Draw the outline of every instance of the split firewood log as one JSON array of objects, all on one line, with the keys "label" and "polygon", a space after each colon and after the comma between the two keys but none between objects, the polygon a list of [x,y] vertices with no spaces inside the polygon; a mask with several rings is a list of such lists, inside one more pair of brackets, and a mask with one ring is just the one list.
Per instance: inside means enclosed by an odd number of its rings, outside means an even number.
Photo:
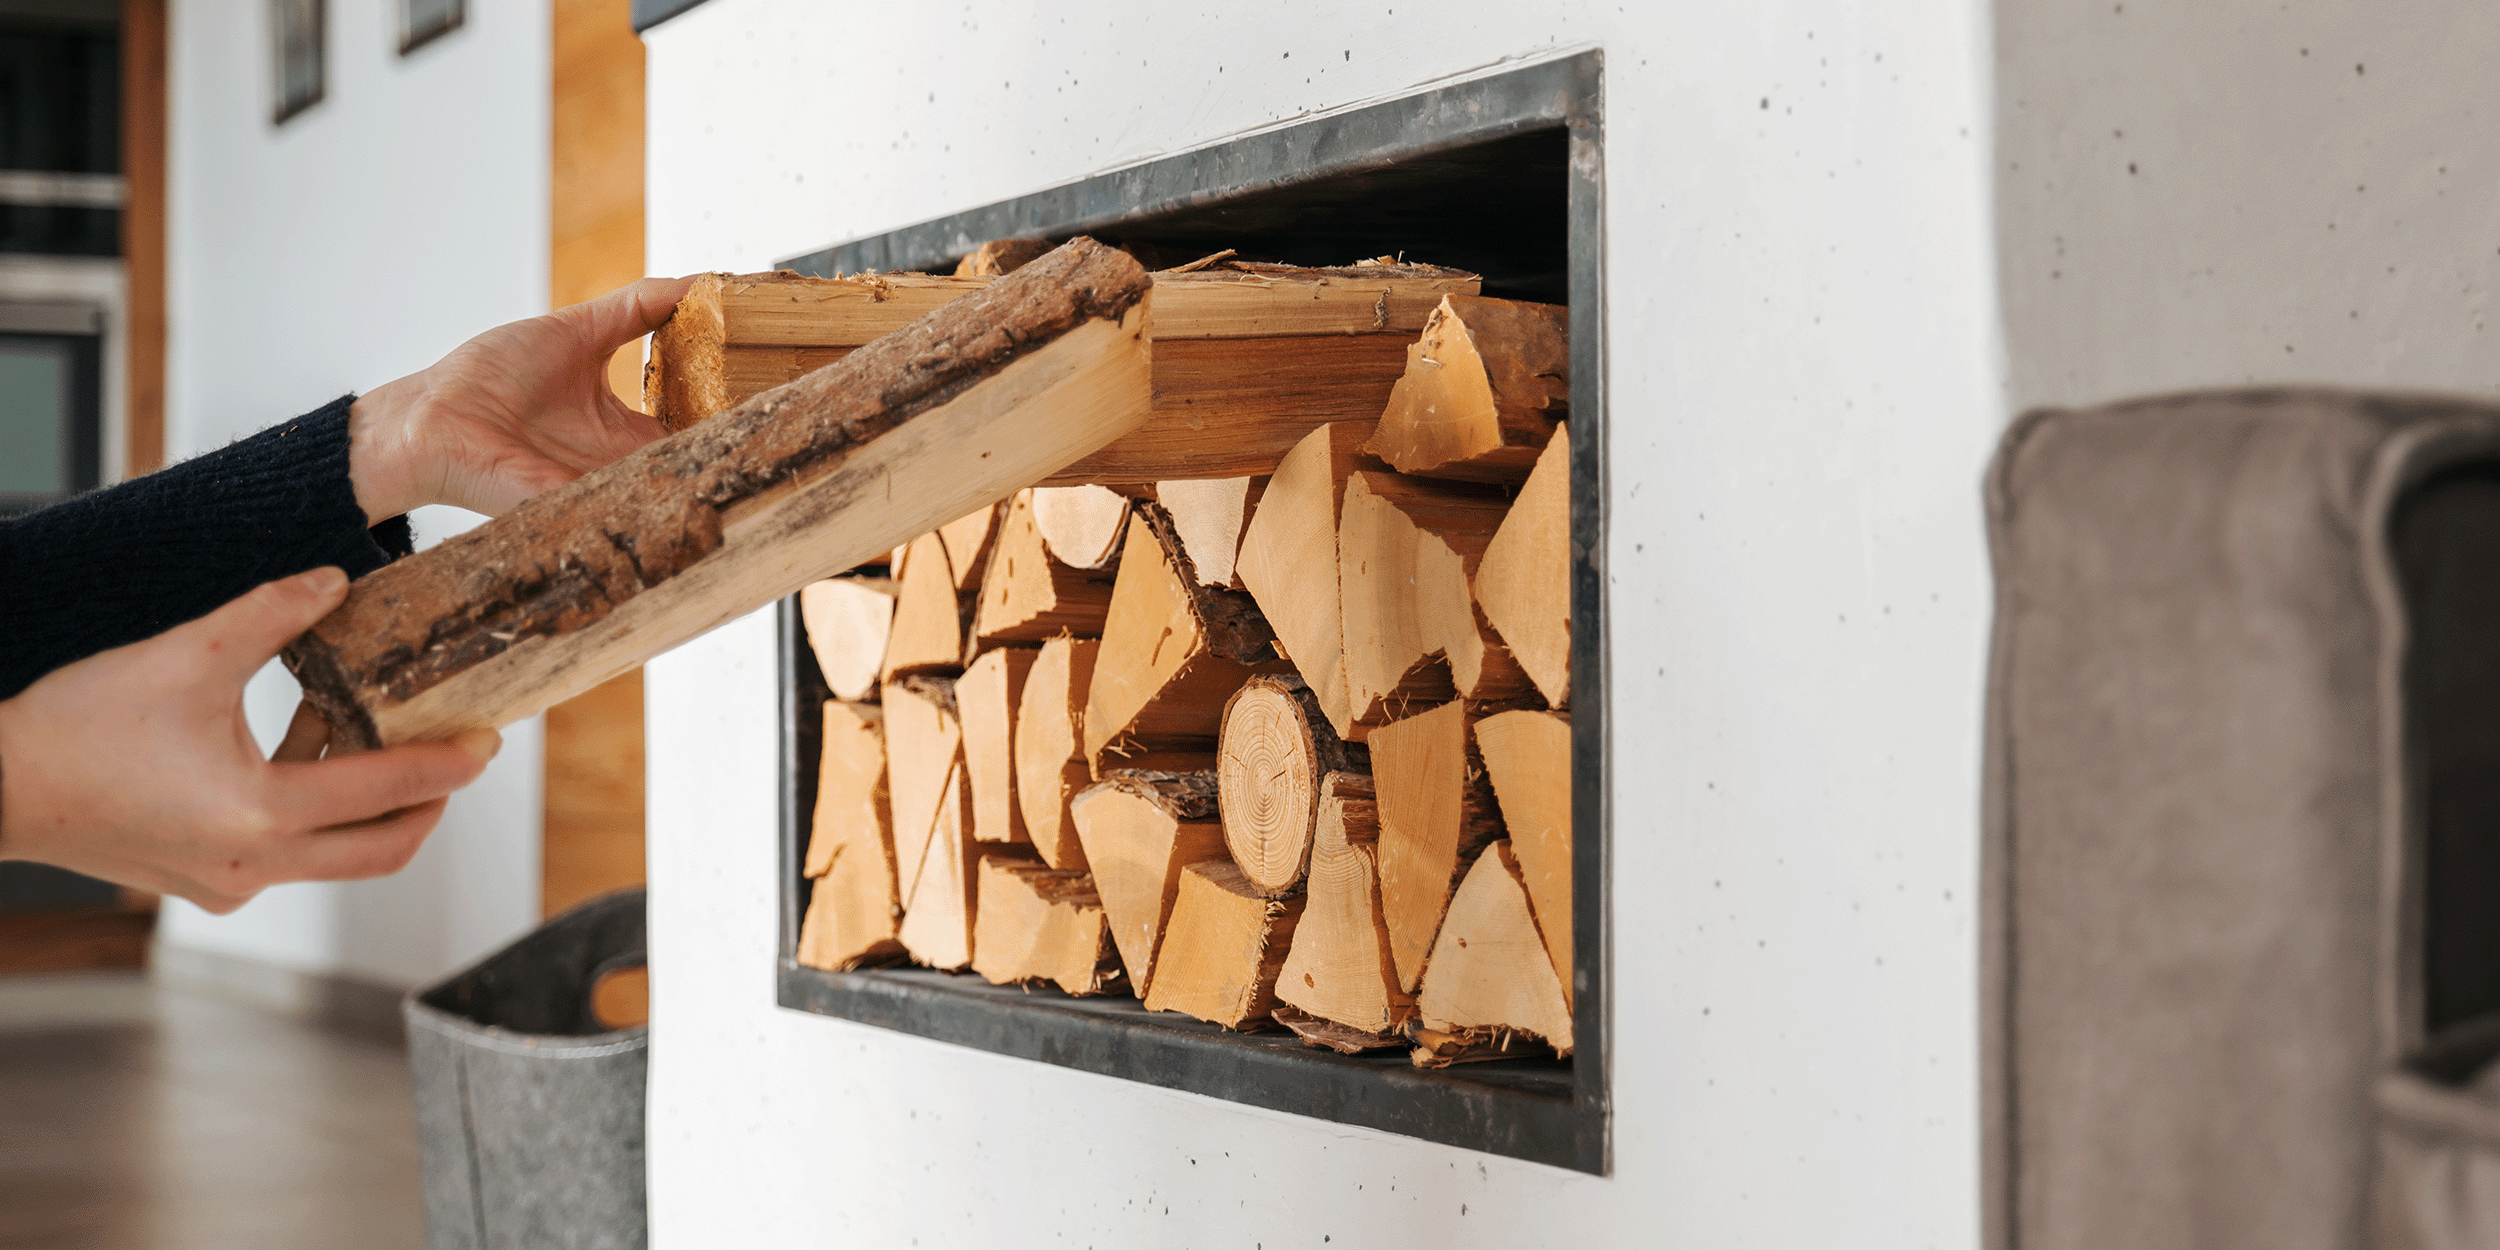
[{"label": "split firewood log", "polygon": [[1471,486],[1362,470],[1347,481],[1339,542],[1349,704],[1358,738],[1415,705],[1462,698],[1472,702],[1510,701],[1534,695],[1534,686],[1479,615],[1470,588],[1472,576],[1508,509],[1498,495],[1474,494]]},{"label": "split firewood log", "polygon": [[1011,272],[1047,253],[1052,245],[1046,240],[1035,238],[1011,238],[986,242],[960,260],[953,276],[978,278],[1000,276]]},{"label": "split firewood log", "polygon": [[958,670],[963,664],[965,629],[964,597],[954,582],[941,535],[931,530],[908,545],[880,680],[888,682],[910,673]]},{"label": "split firewood log", "polygon": [[1237,559],[1237,575],[1277,634],[1275,646],[1309,685],[1332,728],[1343,738],[1355,733],[1346,680],[1337,536],[1345,483],[1366,461],[1358,449],[1371,432],[1369,423],[1340,422],[1313,430],[1278,463],[1244,532]]},{"label": "split firewood log", "polygon": [[1000,858],[1029,861],[1031,848],[1012,844],[979,844],[971,838],[969,785],[960,758],[946,777],[936,816],[918,862],[904,861],[900,866],[903,883],[903,914],[897,938],[917,962],[942,971],[958,971],[970,967],[974,957],[975,895],[983,861]]},{"label": "split firewood log", "polygon": [[[1574,1045],[1572,1016],[1534,923],[1528,897],[1508,840],[1495,841],[1479,856],[1457,892],[1434,945],[1417,1002],[1417,1025],[1433,1033],[1513,1052],[1517,1035],[1545,1042],[1558,1055],[1569,1057]],[[1433,1058],[1447,1058],[1446,1044],[1425,1048],[1445,1051]],[[1420,1051],[1416,1063],[1434,1067]]]},{"label": "split firewood log", "polygon": [[1094,996],[1123,986],[1124,975],[1099,896],[1089,874],[1003,857],[986,857],[980,864],[972,970],[995,984],[1049,983],[1074,996]]},{"label": "split firewood log", "polygon": [[1123,770],[1082,791],[1071,804],[1073,819],[1133,990],[1142,996],[1151,991],[1157,949],[1180,888],[1182,870],[1191,864],[1223,858],[1224,851],[1215,798],[1216,783],[1212,773],[1179,774]]},{"label": "split firewood log", "polygon": [[1375,730],[1370,741],[1380,827],[1378,854],[1382,908],[1400,988],[1412,994],[1416,990],[1452,892],[1481,848],[1502,835],[1498,811],[1481,767],[1470,751],[1466,709],[1452,702]]},{"label": "split firewood log", "polygon": [[1144,1002],[1148,1010],[1174,1010],[1234,1030],[1251,1031],[1270,1027],[1276,1003],[1274,987],[1304,906],[1304,898],[1272,898],[1253,890],[1232,862],[1218,858],[1185,866],[1156,960],[1155,973]]},{"label": "split firewood log", "polygon": [[1372,778],[1355,774],[1332,774],[1323,783],[1305,908],[1276,986],[1279,999],[1309,1017],[1335,1026],[1315,1033],[1278,1016],[1301,1036],[1340,1049],[1369,1049],[1402,1044],[1401,1031],[1412,1011],[1413,997],[1399,986],[1382,912],[1376,861],[1379,825]]},{"label": "split firewood log", "polygon": [[1071,566],[1050,554],[1036,521],[1033,503],[1040,491],[1020,492],[1006,510],[988,570],[980,586],[973,630],[977,645],[988,646],[1006,642],[1039,642],[1064,633],[1088,636],[1099,635],[1110,604],[1114,581],[1108,573]]},{"label": "split firewood log", "polygon": [[796,956],[803,965],[841,970],[889,960],[903,952],[895,936],[900,904],[888,810],[880,706],[836,701],[826,702],[819,783],[804,871],[815,880]]},{"label": "split firewood log", "polygon": [[1249,595],[1202,586],[1160,506],[1140,501],[1132,518],[1086,706],[1084,728],[1085,757],[1098,776],[1113,767],[1140,767],[1140,751],[1213,752],[1224,699],[1262,665],[1273,664],[1272,632]]},{"label": "split firewood log", "polygon": [[888,577],[848,576],[814,582],[801,590],[801,614],[810,647],[834,697],[853,702],[876,697],[892,627],[899,585]]},{"label": "split firewood log", "polygon": [[1140,423],[1149,404],[1144,272],[1128,257],[1081,239],[830,365],[523,503],[507,514],[358,580],[341,606],[286,649],[287,663],[342,749],[450,736],[468,728],[504,726],[597,685],[674,646],[837,571],[862,565],[902,540],[1046,476]]},{"label": "split firewood log", "polygon": [[1108,570],[1116,560],[1127,526],[1130,498],[1100,485],[1088,485],[1035,488],[1031,493],[1034,524],[1052,556],[1072,568],[1082,570]]},{"label": "split firewood log", "polygon": [[1559,424],[1474,572],[1474,593],[1486,619],[1551,708],[1566,708],[1570,701],[1571,591],[1569,430]]},{"label": "split firewood log", "polygon": [[1572,759],[1570,722],[1566,713],[1514,709],[1476,721],[1472,731],[1502,814],[1503,823],[1530,900],[1537,926],[1568,1004],[1576,1002],[1573,969]]},{"label": "split firewood log", "polygon": [[1218,752],[1219,797],[1227,846],[1252,890],[1272,898],[1293,892],[1309,865],[1323,779],[1348,772],[1369,773],[1369,754],[1362,745],[1343,743],[1329,727],[1306,683],[1294,674],[1275,674],[1250,677],[1224,706]]},{"label": "split firewood log", "polygon": [[1243,531],[1267,484],[1265,475],[1228,478],[1166,481],[1156,485],[1155,498],[1171,516],[1176,534],[1192,562],[1200,585],[1231,589],[1243,589],[1236,568]]},{"label": "split firewood log", "polygon": [[1091,771],[1080,750],[1083,703],[1100,645],[1094,640],[1059,637],[1043,643],[1027,671],[1014,725],[1016,794],[1027,835],[1046,864],[1062,870],[1085,870],[1087,861],[1070,812],[1070,802],[1091,783]]},{"label": "split firewood log", "polygon": [[949,679],[918,677],[885,686],[883,701],[888,797],[898,873],[904,874],[902,889],[909,891],[908,875],[918,870],[947,787],[960,771],[962,730]]},{"label": "split firewood log", "polygon": [[1569,331],[1565,307],[1455,294],[1443,300],[1408,353],[1406,369],[1393,390],[1368,449],[1406,474],[1516,483],[1526,475],[1569,406]]},{"label": "split firewood log", "polygon": [[938,528],[955,586],[959,593],[968,595],[976,590],[998,533],[999,505],[993,504],[972,511]]},{"label": "split firewood log", "polygon": [[811,279],[785,270],[773,273],[698,275],[668,322],[653,335],[645,375],[645,409],[667,430],[675,432],[826,365],[988,284],[915,274],[870,275],[841,279]]},{"label": "split firewood log", "polygon": [[972,798],[973,838],[983,842],[1030,842],[1015,792],[1014,717],[1022,699],[1026,680],[1040,649],[1031,647],[1008,647],[984,651],[956,682],[955,691],[963,735],[963,747]]}]

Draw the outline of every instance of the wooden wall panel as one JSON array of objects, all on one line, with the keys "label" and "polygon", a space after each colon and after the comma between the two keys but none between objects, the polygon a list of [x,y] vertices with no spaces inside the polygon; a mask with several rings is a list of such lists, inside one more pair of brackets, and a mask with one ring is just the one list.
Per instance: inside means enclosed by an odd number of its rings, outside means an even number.
[{"label": "wooden wall panel", "polygon": [[121,39],[122,97],[122,162],[127,196],[123,213],[123,252],[127,284],[126,407],[127,459],[122,473],[134,477],[162,466],[165,453],[166,266],[167,0],[123,0]]},{"label": "wooden wall panel", "polygon": [[[554,307],[580,302],[643,276],[644,52],[630,24],[630,0],[556,0],[552,8],[551,227],[550,301]],[[548,915],[596,894],[644,881],[644,767],[642,677],[638,670],[549,710],[545,726],[542,901]],[[610,364],[610,384],[631,403],[640,406],[642,347],[639,343],[620,351]]]}]

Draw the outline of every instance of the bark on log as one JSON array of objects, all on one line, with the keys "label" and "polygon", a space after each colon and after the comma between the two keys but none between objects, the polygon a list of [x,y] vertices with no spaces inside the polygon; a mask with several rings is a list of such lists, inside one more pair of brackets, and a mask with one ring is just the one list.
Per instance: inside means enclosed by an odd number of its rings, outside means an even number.
[{"label": "bark on log", "polygon": [[1260,666],[1271,662],[1273,633],[1248,594],[1201,587],[1160,506],[1140,501],[1132,518],[1086,706],[1084,733],[1086,758],[1098,776],[1112,767],[1137,767],[1139,750],[1212,753],[1220,726],[1222,701]]},{"label": "bark on log", "polygon": [[1405,474],[1515,483],[1525,477],[1569,405],[1569,331],[1565,307],[1457,294],[1443,299],[1408,353],[1406,369],[1393,390],[1368,449]]},{"label": "bark on log", "polygon": [[1234,1030],[1251,1031],[1270,1027],[1277,1000],[1273,989],[1304,906],[1303,898],[1269,898],[1252,889],[1232,862],[1216,858],[1184,868],[1144,1005],[1151,1010],[1173,1010]]},{"label": "bark on log", "polygon": [[1343,743],[1327,724],[1307,686],[1297,675],[1252,676],[1225,704],[1218,753],[1219,794],[1227,846],[1251,888],[1268,897],[1284,896],[1298,887],[1309,865],[1324,779],[1348,771],[1369,774],[1369,753],[1359,745]]},{"label": "bark on log", "polygon": [[1145,275],[1129,257],[1080,239],[826,368],[525,502],[506,515],[359,580],[343,605],[287,648],[287,663],[344,748],[445,737],[465,729],[506,725],[607,680],[658,653],[1039,478],[1134,427],[1147,410]]},{"label": "bark on log", "polygon": [[850,576],[813,582],[801,590],[801,615],[810,646],[832,695],[848,701],[875,699],[892,626],[899,585],[888,577]]},{"label": "bark on log", "polygon": [[1517,709],[1484,718],[1472,729],[1500,810],[1511,847],[1527,890],[1535,920],[1568,1006],[1576,1002],[1573,968],[1573,900],[1571,728],[1567,714]]},{"label": "bark on log", "polygon": [[1477,860],[1451,902],[1417,999],[1417,1019],[1422,1029],[1484,1041],[1520,1033],[1549,1044],[1558,1055],[1569,1057],[1574,1045],[1572,1016],[1533,921],[1527,893],[1508,839],[1493,842]]},{"label": "bark on log", "polygon": [[1559,425],[1476,569],[1473,589],[1486,619],[1551,708],[1566,708],[1569,704],[1571,639],[1570,588],[1571,584],[1569,430]]},{"label": "bark on log", "polygon": [[1135,771],[1116,773],[1079,794],[1071,805],[1072,814],[1133,990],[1142,997],[1151,991],[1157,948],[1179,890],[1182,870],[1190,864],[1223,858],[1224,852],[1215,799],[1216,781],[1211,773],[1183,774]]},{"label": "bark on log", "polygon": [[1453,890],[1481,848],[1501,836],[1498,811],[1479,764],[1469,750],[1468,722],[1463,705],[1450,703],[1376,730],[1370,741],[1381,831],[1378,851],[1383,917],[1391,938],[1391,953],[1402,991],[1415,992]]}]

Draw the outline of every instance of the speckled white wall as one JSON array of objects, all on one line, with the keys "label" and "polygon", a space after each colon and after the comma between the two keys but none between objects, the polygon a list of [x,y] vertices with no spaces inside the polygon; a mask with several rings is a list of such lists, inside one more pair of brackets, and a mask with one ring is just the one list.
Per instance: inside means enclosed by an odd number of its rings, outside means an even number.
[{"label": "speckled white wall", "polygon": [[1590,1177],[977,1053],[773,1007],[773,629],[755,616],[655,661],[649,675],[655,1024],[650,1147],[652,1229],[658,1245],[1040,1246],[1972,1246],[1977,1242],[1975,847],[1986,588],[1977,482],[2003,414],[1988,210],[1988,12],[1969,0],[1886,4],[1504,3],[1022,6],[715,0],[650,32],[650,260],[656,270],[741,269],[1299,117],[1585,47],[1605,52],[1612,425],[1608,455],[1613,669],[1615,1172]]},{"label": "speckled white wall", "polygon": [[[547,294],[549,24],[544,5],[528,0],[471,0],[466,26],[407,57],[397,54],[394,5],[374,0],[330,5],[328,98],[281,127],[272,126],[266,6],[244,0],[178,0],[172,7],[170,96],[168,449],[176,458],[195,454],[421,367],[487,326],[544,311]],[[540,736],[536,719],[505,730],[506,747],[479,782],[453,798],[442,824],[407,870],[383,881],[279,886],[228,917],[169,902],[159,932],[161,942],[297,969],[405,986],[445,973],[534,924],[539,908]],[[246,707],[263,742],[275,744],[296,701],[293,680],[273,664],[249,690]],[[480,519],[451,508],[425,508],[415,517],[421,543],[440,538]]]}]

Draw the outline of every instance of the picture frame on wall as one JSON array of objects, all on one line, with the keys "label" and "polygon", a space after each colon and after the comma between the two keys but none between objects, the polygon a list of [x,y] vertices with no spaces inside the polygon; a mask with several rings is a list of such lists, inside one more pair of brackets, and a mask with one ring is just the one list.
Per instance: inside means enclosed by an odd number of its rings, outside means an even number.
[{"label": "picture frame on wall", "polygon": [[326,85],[326,0],[268,0],[273,56],[275,101],[272,124],[282,124],[324,99]]},{"label": "picture frame on wall", "polygon": [[461,27],[465,21],[467,0],[397,0],[400,33],[399,52],[403,56]]}]

